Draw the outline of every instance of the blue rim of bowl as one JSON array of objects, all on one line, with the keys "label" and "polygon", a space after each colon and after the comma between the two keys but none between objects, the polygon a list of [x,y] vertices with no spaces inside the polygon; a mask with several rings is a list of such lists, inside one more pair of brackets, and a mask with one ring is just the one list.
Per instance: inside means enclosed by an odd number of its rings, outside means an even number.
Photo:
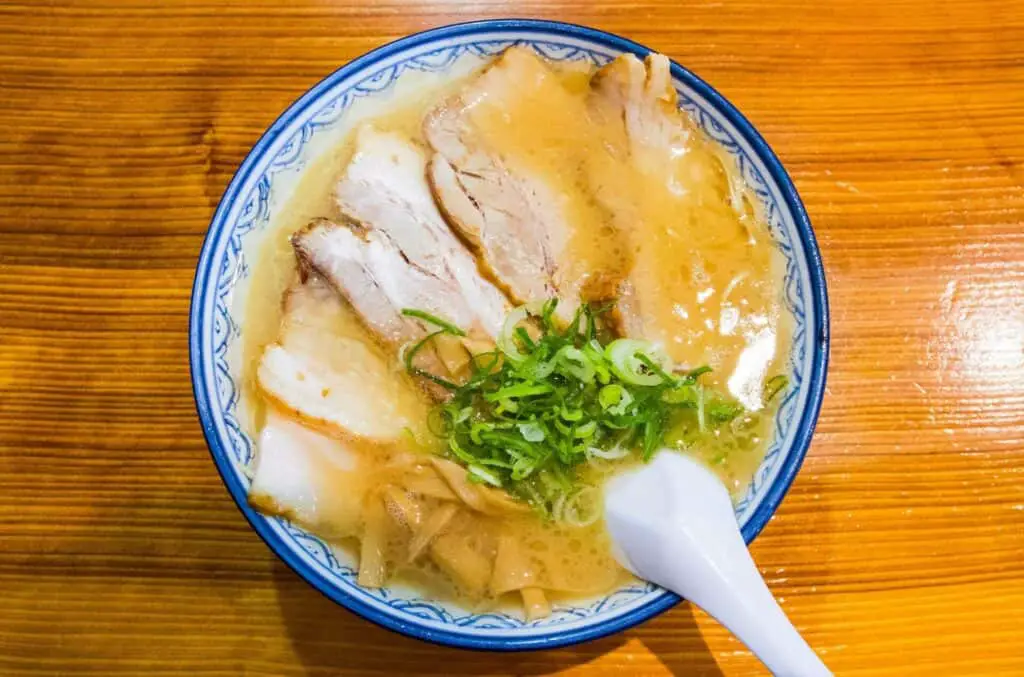
[{"label": "blue rim of bowl", "polygon": [[[618,51],[643,57],[652,51],[639,43],[596,29],[562,22],[527,19],[499,19],[454,24],[415,33],[377,48],[339,68],[314,86],[284,111],[255,144],[231,180],[212,219],[200,253],[190,303],[189,332],[190,373],[197,410],[211,456],[236,505],[260,537],[277,556],[318,591],[350,611],[391,631],[438,644],[480,650],[512,651],[555,648],[596,639],[631,628],[680,603],[680,597],[669,593],[631,612],[605,622],[544,635],[476,637],[449,630],[423,627],[372,607],[340,590],[291,551],[274,531],[247,503],[246,489],[238,479],[218,438],[210,396],[202,384],[203,365],[211,356],[202,354],[203,300],[214,275],[211,258],[223,229],[225,218],[256,163],[283,130],[334,84],[358,71],[407,48],[443,39],[499,31],[557,34],[584,39]],[[791,180],[772,150],[753,126],[732,104],[703,80],[673,61],[671,65],[672,75],[700,95],[729,120],[763,162],[794,219],[808,266],[815,318],[814,355],[806,385],[810,390],[790,448],[772,485],[741,531],[748,545],[767,524],[784,497],[801,466],[811,440],[824,395],[829,349],[829,314],[826,281],[820,253],[807,213]]]}]

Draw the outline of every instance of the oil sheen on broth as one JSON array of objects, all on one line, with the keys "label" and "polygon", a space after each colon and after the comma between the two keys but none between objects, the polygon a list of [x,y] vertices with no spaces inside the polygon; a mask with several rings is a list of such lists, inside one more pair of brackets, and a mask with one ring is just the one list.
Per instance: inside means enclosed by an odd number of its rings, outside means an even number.
[{"label": "oil sheen on broth", "polygon": [[767,372],[780,355],[781,310],[777,285],[780,264],[768,233],[736,172],[734,161],[693,127],[670,148],[642,149],[627,140],[621,122],[588,102],[590,83],[588,76],[575,71],[533,80],[508,99],[483,98],[474,104],[473,119],[484,143],[496,150],[506,164],[528,168],[558,188],[559,203],[574,232],[564,252],[570,274],[618,279],[628,267],[631,282],[645,306],[643,336],[663,344],[675,362],[685,365],[711,364],[715,371],[711,380],[727,378],[731,393],[750,409],[761,408],[760,393]]},{"label": "oil sheen on broth", "polygon": [[[618,121],[591,105],[590,73],[568,68],[524,85],[520,96],[504,101],[481,99],[470,112],[483,141],[508,164],[543,176],[556,190],[556,201],[573,230],[563,251],[565,275],[590,298],[610,298],[623,280],[643,308],[642,329],[646,337],[661,344],[679,365],[711,365],[710,383],[727,390],[751,412],[733,423],[738,432],[725,441],[692,447],[684,434],[669,433],[668,442],[707,461],[735,493],[743,491],[762,458],[771,429],[770,412],[761,400],[765,379],[778,371],[790,336],[780,304],[780,263],[756,204],[737,175],[734,161],[692,126],[676,146],[645,154],[633,145]],[[608,538],[600,522],[580,529],[549,523],[531,513],[513,512],[471,517],[462,512],[429,547],[442,550],[438,557],[408,561],[401,553],[409,545],[408,520],[427,520],[441,508],[441,501],[428,498],[422,505],[404,506],[400,497],[363,507],[358,500],[315,502],[316,509],[338,514],[285,515],[365,556],[367,544],[354,542],[362,526],[376,523],[377,553],[398,578],[436,597],[453,598],[470,607],[503,606],[517,587],[488,589],[488,581],[499,580],[542,588],[567,597],[605,593],[628,577],[610,556]],[[268,401],[257,384],[255,369],[265,348],[277,338],[281,326],[283,297],[298,275],[289,236],[314,217],[336,215],[333,186],[353,152],[350,138],[311,164],[273,225],[258,256],[246,301],[242,354],[248,431],[255,437],[279,405]],[[423,469],[440,446],[426,428],[429,399],[396,369],[393,375],[406,390],[403,414],[417,421],[403,445],[378,445],[347,439],[345,449],[355,457],[354,470],[342,472],[324,466],[313,474],[326,483],[337,482],[350,498],[426,481]],[[367,334],[355,313],[343,305],[327,330],[337,359],[380,366],[390,360]],[[397,130],[422,143],[421,122],[426,112],[460,83],[452,81],[373,120],[377,130]],[[493,563],[494,571],[474,571],[482,557]],[[590,480],[600,483],[603,470],[589,469]],[[455,562],[461,571],[447,570],[437,562]],[[323,524],[343,525],[325,534]],[[518,580],[538,573],[542,580]],[[275,506],[258,506],[274,514]]]}]

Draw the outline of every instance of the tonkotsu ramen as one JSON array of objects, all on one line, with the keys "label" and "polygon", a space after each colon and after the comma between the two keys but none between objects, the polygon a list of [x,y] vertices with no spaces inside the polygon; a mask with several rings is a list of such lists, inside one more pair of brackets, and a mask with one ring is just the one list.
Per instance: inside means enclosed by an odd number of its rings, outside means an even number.
[{"label": "tonkotsu ramen", "polygon": [[248,500],[263,513],[286,517],[331,543],[354,548],[361,586],[380,587],[397,578],[431,596],[458,600],[471,608],[518,605],[531,620],[549,614],[553,600],[603,594],[629,578],[612,556],[602,517],[602,487],[607,477],[666,448],[695,456],[714,469],[735,494],[744,491],[766,452],[790,335],[782,300],[782,266],[759,208],[731,158],[679,109],[666,58],[622,56],[594,72],[550,64],[527,48],[514,46],[473,73],[352,128],[342,143],[307,169],[254,265],[242,359],[250,431],[259,442]]}]

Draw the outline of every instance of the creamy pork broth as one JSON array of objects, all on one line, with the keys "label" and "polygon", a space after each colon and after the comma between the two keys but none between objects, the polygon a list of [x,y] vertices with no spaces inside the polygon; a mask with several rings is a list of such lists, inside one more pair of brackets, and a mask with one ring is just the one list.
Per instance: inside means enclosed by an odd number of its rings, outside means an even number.
[{"label": "creamy pork broth", "polygon": [[[246,429],[260,443],[249,500],[264,513],[286,516],[335,544],[351,547],[359,560],[361,585],[379,586],[396,579],[470,607],[518,605],[532,618],[547,614],[552,600],[602,594],[629,578],[614,559],[598,512],[603,479],[640,459],[624,436],[572,467],[565,501],[537,499],[528,481],[514,487],[505,467],[469,464],[437,426],[451,395],[438,381],[463,386],[492,352],[508,364],[498,327],[489,326],[478,307],[484,298],[504,315],[520,303],[545,301],[522,292],[533,284],[508,272],[532,264],[560,308],[552,313],[552,332],[562,332],[576,308],[612,304],[596,321],[603,346],[619,335],[643,340],[685,381],[687,371],[707,364],[713,370],[685,382],[686,397],[699,397],[699,406],[675,405],[662,421],[661,444],[703,458],[735,494],[743,491],[762,458],[772,429],[769,379],[781,372],[789,338],[781,301],[781,268],[755,201],[738,176],[734,162],[656,93],[630,92],[629,73],[566,71],[524,55],[505,55],[493,67],[490,83],[476,74],[438,86],[372,120],[372,134],[353,129],[345,140],[310,166],[275,221],[252,268],[242,352]],[[432,317],[456,319],[468,336],[440,335],[419,351],[413,371],[401,362],[417,337],[438,328],[380,308],[382,303],[417,287],[414,306]],[[396,167],[377,184],[355,177],[353,159],[386,148],[407,148],[407,156],[371,158]],[[540,237],[534,261],[517,261],[516,242]],[[370,196],[383,188],[399,192],[386,210],[375,210]],[[410,228],[441,233],[442,240],[414,241]],[[433,299],[472,298],[462,311]],[[539,433],[531,425],[514,427],[526,443]],[[457,108],[458,125],[450,128],[437,118]],[[544,336],[539,324],[526,327],[534,343]],[[432,251],[460,249],[442,262]],[[446,145],[456,129],[458,153]]]},{"label": "creamy pork broth", "polygon": [[558,194],[556,201],[573,229],[562,255],[569,261],[567,277],[584,279],[580,285],[596,287],[596,297],[616,295],[608,280],[628,279],[632,300],[642,308],[627,331],[661,343],[676,362],[695,366],[708,363],[715,369],[714,379],[731,378],[737,398],[757,409],[766,372],[780,354],[779,262],[765,226],[758,216],[731,159],[685,118],[686,125],[673,134],[657,134],[650,145],[632,143],[618,108],[605,102],[596,104],[590,79],[576,72],[561,75],[553,71],[530,81],[504,99],[480,98],[469,114],[478,127],[481,142],[496,150],[506,162],[548,178]]}]

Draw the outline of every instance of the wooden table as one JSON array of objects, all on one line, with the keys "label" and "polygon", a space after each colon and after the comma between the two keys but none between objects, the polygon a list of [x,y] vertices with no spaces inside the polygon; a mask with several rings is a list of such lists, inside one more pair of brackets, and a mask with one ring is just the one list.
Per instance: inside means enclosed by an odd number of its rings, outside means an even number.
[{"label": "wooden table", "polygon": [[828,394],[813,447],[789,496],[752,551],[788,613],[838,674],[1024,675],[1024,3],[989,1],[697,2],[446,2],[270,0],[7,2],[0,13],[0,675],[91,673],[104,675],[501,674],[762,675],[751,654],[706,616],[685,605],[623,635],[560,651],[507,656],[452,651],[398,637],[357,618],[316,593],[274,557],[236,511],[211,464],[194,412],[186,354],[186,319],[194,264],[209,219],[233,171],[261,132],[287,104],[338,65],[388,40],[426,27],[477,17],[532,15],[590,24],[637,39],[691,67],[739,106],[771,142],[798,185],[819,235],[830,283],[834,338]]}]

